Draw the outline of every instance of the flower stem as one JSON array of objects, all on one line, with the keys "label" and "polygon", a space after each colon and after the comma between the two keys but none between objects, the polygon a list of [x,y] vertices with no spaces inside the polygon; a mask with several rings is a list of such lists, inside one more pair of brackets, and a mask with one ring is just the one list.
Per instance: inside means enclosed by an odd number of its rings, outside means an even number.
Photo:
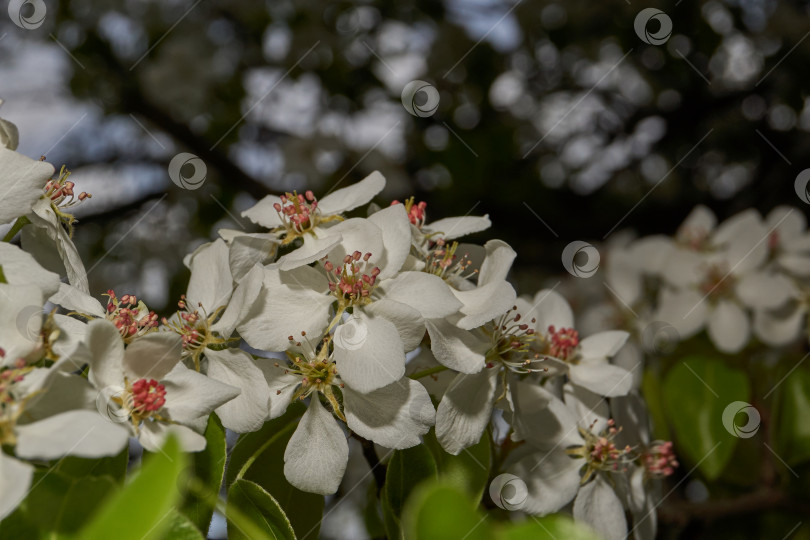
[{"label": "flower stem", "polygon": [[448,369],[446,366],[440,365],[413,373],[408,377],[414,380],[418,379],[437,373],[439,373]]},{"label": "flower stem", "polygon": [[15,222],[12,227],[8,232],[3,239],[3,242],[11,242],[18,232],[26,225],[30,223],[30,220],[25,216],[20,216]]}]

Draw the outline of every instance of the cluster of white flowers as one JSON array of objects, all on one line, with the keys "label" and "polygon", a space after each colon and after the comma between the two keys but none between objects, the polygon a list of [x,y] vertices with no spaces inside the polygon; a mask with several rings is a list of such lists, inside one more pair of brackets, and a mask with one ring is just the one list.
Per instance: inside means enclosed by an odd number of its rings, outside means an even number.
[{"label": "cluster of white flowers", "polygon": [[[227,230],[185,258],[192,276],[176,315],[161,319],[133,295],[107,291],[104,305],[88,290],[86,274],[71,240],[73,218],[66,209],[89,195],[75,195],[66,170],[53,179],[54,168],[14,152],[16,129],[3,121],[0,157],[0,225],[14,223],[0,250],[0,519],[14,509],[28,492],[33,469],[25,460],[50,460],[66,454],[95,457],[119,453],[133,436],[148,450],[156,450],[172,432],[191,453],[205,448],[204,430],[210,413],[216,413],[226,428],[243,434],[283,414],[293,399],[309,403],[284,453],[284,473],[290,483],[305,491],[329,495],[338,489],[348,462],[347,431],[391,450],[416,446],[434,425],[439,444],[452,455],[477,443],[494,422],[509,424],[509,435],[496,442],[513,449],[503,467],[525,481],[529,492],[518,508],[535,515],[557,512],[573,501],[573,514],[612,539],[627,535],[626,510],[636,517],[635,534],[654,535],[653,482],[677,467],[671,444],[650,439],[645,411],[632,371],[612,361],[631,333],[605,330],[581,337],[569,304],[555,290],[542,290],[532,297],[519,297],[506,278],[516,254],[506,243],[494,239],[481,246],[458,243],[457,238],[489,228],[487,216],[427,220],[426,205],[411,200],[382,208],[369,204],[366,217],[347,217],[346,213],[368,204],[384,189],[385,179],[376,172],[359,182],[318,199],[310,192],[268,196],[243,214],[266,231],[255,233]],[[728,264],[741,277],[735,289],[722,288],[721,302],[735,294],[764,308],[780,308],[743,279],[773,279],[777,268],[797,268],[789,230],[765,244],[765,254],[782,250],[765,272],[753,273],[765,260],[732,243],[742,235],[728,226],[698,238],[694,222],[670,245],[695,257],[675,256],[681,266],[689,260]],[[683,302],[689,284],[679,280],[663,293],[661,316]],[[715,308],[739,320],[737,303],[712,304]],[[766,330],[769,318],[787,315],[777,309],[755,326]],[[24,250],[10,243],[20,231]],[[637,270],[618,277],[643,277]],[[703,324],[709,303],[698,314]],[[744,273],[735,261],[746,261]]]}]

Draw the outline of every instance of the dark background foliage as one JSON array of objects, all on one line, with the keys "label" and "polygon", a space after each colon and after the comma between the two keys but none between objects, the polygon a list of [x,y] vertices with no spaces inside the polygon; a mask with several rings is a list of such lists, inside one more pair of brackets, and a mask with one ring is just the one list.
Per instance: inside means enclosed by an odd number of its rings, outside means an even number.
[{"label": "dark background foliage", "polygon": [[[503,2],[495,0],[364,2],[212,0],[129,1],[78,0],[47,4],[47,19],[38,30],[22,30],[4,18],[0,23],[0,98],[7,100],[0,114],[21,126],[23,151],[72,168],[78,187],[95,195],[80,208],[76,241],[86,261],[93,291],[137,292],[158,312],[167,313],[184,289],[187,276],[180,257],[222,228],[254,228],[238,214],[266,193],[309,188],[320,194],[356,181],[378,168],[390,182],[379,203],[413,196],[428,203],[429,218],[489,213],[495,226],[477,239],[503,238],[518,250],[514,276],[522,293],[532,293],[542,276],[561,273],[561,248],[574,239],[601,241],[624,227],[643,233],[672,233],[696,203],[707,204],[723,218],[750,206],[765,212],[782,203],[805,207],[794,191],[795,176],[810,164],[810,80],[810,23],[808,3],[753,0],[655,2],[672,19],[673,35],[662,45],[645,44],[633,27],[637,13],[648,5],[628,0]],[[206,162],[207,180],[199,190],[181,190],[168,179],[167,164],[179,152],[191,152]],[[419,78],[439,90],[440,102],[435,114],[423,118],[409,115],[399,99],[404,85]],[[689,522],[664,527],[664,536],[702,533],[714,538],[719,530]],[[742,519],[723,529],[731,538],[747,534]]]}]

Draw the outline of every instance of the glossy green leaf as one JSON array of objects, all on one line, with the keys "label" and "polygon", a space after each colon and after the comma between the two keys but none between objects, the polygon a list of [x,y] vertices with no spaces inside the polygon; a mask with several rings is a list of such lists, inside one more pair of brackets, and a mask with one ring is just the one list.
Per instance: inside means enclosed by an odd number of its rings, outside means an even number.
[{"label": "glossy green leaf", "polygon": [[[228,539],[233,540],[258,540],[258,534],[273,540],[295,540],[296,537],[290,522],[276,500],[270,494],[255,483],[242,479],[234,481],[228,492],[228,505],[226,510],[228,521]],[[251,530],[255,527],[259,530]]]},{"label": "glossy green leaf", "polygon": [[732,455],[739,439],[724,427],[723,414],[726,408],[736,402],[747,402],[750,398],[749,382],[744,372],[728,367],[721,361],[709,358],[693,356],[679,361],[667,374],[663,387],[663,401],[666,414],[675,431],[678,452],[687,463],[694,465],[710,480],[716,479],[722,472]]},{"label": "glossy green leaf", "polygon": [[462,492],[455,487],[436,481],[422,484],[416,488],[406,504],[402,517],[403,532],[408,540],[440,540],[455,539],[476,540],[492,540],[493,530],[485,515],[478,511],[473,502]]},{"label": "glossy green leaf", "polygon": [[208,534],[203,535],[194,523],[176,509],[172,509],[168,517],[166,518],[169,523],[164,538],[172,540],[204,540]]},{"label": "glossy green leaf", "polygon": [[418,445],[411,448],[395,451],[392,456],[387,466],[385,484],[383,490],[383,507],[384,521],[389,539],[401,537],[401,528],[399,523],[403,508],[408,497],[417,485],[426,480],[435,480],[438,476],[436,462],[430,450],[424,445]]},{"label": "glossy green leaf", "polygon": [[[8,521],[12,527],[37,531],[36,537],[65,538],[77,532],[97,507],[105,502],[118,488],[109,476],[98,477],[74,478],[52,470],[38,470],[34,476],[31,491],[17,513],[17,517]],[[10,538],[5,534],[6,522],[0,528],[4,531],[0,538]],[[13,525],[14,519],[18,519],[19,523]]]},{"label": "glossy green leaf", "polygon": [[648,369],[644,371],[641,390],[645,401],[647,405],[648,411],[652,424],[654,438],[662,440],[672,440],[672,436],[665,416],[662,393],[662,384],[660,374]]},{"label": "glossy green leaf", "polygon": [[425,444],[430,450],[436,462],[439,478],[447,484],[455,486],[465,493],[476,502],[480,501],[488,485],[491,462],[491,440],[489,432],[485,432],[480,441],[474,445],[465,449],[457,456],[448,453],[442,449],[436,438],[433,429],[429,434],[425,436]]},{"label": "glossy green leaf", "polygon": [[117,483],[122,484],[126,477],[127,468],[129,457],[129,448],[125,447],[118,455],[94,459],[71,456],[67,456],[54,463],[54,470],[71,477],[82,478],[89,476],[93,476],[97,477],[106,476],[112,479]]},{"label": "glossy green leaf", "polygon": [[177,439],[170,437],[161,451],[145,457],[145,462],[141,469],[123,489],[103,505],[87,527],[78,536],[83,540],[145,540],[162,538],[166,529],[171,523],[167,518],[172,509],[179,502],[178,478],[187,466],[186,454],[181,450]]},{"label": "glossy green leaf", "polygon": [[775,439],[776,449],[782,459],[790,465],[795,465],[810,459],[810,413],[810,372],[802,369],[795,369],[782,383],[779,388],[778,406],[774,421],[776,428]]},{"label": "glossy green leaf", "polygon": [[501,526],[496,535],[497,540],[558,540],[562,539],[571,540],[600,540],[600,536],[590,528],[566,516],[558,515],[552,515],[539,518],[532,518],[523,522]]},{"label": "glossy green leaf", "polygon": [[283,472],[283,456],[288,442],[306,409],[302,403],[292,403],[284,415],[268,422],[258,431],[240,436],[233,449],[226,473],[227,485],[230,486],[240,472],[244,470],[243,478],[256,483],[269,493],[279,504],[286,514],[299,540],[313,540],[318,538],[324,505],[324,496],[303,492],[287,482]]},{"label": "glossy green leaf", "polygon": [[[217,416],[212,414],[209,419],[205,434],[207,444],[203,451],[190,454],[190,463],[187,480],[194,482],[196,487],[204,490],[209,494],[216,496],[219,492],[223,479],[226,461],[226,447],[225,430]],[[184,494],[185,498],[180,511],[201,531],[207,533],[213,513],[210,498],[200,497],[199,493],[195,494],[193,489],[186,489]]]}]

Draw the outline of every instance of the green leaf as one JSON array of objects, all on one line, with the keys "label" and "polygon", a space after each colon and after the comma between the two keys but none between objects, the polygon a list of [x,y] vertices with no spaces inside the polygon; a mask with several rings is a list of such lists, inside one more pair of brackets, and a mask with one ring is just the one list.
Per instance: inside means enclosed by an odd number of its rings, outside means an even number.
[{"label": "green leaf", "polygon": [[810,458],[810,424],[807,420],[810,416],[810,371],[797,369],[784,380],[779,389],[778,405],[776,411],[774,423],[776,427],[775,442],[777,453],[790,465],[796,465]]},{"label": "green leaf", "polygon": [[402,523],[405,536],[408,540],[444,540],[448,539],[489,540],[493,539],[493,531],[485,515],[480,513],[466,495],[455,487],[444,484],[438,481],[434,481],[423,484],[416,488],[406,504],[403,512]]},{"label": "green leaf", "polygon": [[425,444],[430,450],[437,464],[439,478],[449,485],[453,485],[468,495],[475,503],[480,501],[488,485],[491,463],[491,440],[489,432],[485,432],[480,441],[474,445],[463,450],[459,455],[455,456],[444,451],[436,438],[432,429],[429,434],[425,436]]},{"label": "green leaf", "polygon": [[54,464],[55,470],[65,475],[77,478],[83,478],[89,476],[101,477],[105,476],[110,478],[119,484],[123,484],[126,477],[127,468],[129,457],[129,450],[127,446],[118,455],[94,459],[71,456],[66,456]]},{"label": "green leaf", "polygon": [[551,515],[540,518],[535,518],[519,523],[507,525],[500,529],[496,537],[500,540],[556,540],[560,539],[573,540],[599,540],[600,536],[590,528],[573,520],[567,516]]},{"label": "green leaf", "polygon": [[[223,479],[226,460],[226,447],[225,430],[220,421],[215,414],[211,414],[205,434],[207,444],[204,450],[190,455],[189,478],[197,485],[215,497],[219,492]],[[214,509],[211,504],[211,497],[200,497],[200,493],[195,494],[193,490],[186,490],[185,499],[180,510],[202,533],[208,533]]]},{"label": "green leaf", "polygon": [[664,411],[664,406],[662,398],[662,387],[660,374],[648,369],[644,371],[641,390],[648,409],[649,414],[652,421],[654,438],[661,440],[673,440],[671,435]]},{"label": "green leaf", "polygon": [[[16,526],[23,526],[22,521],[27,522],[29,527],[38,531],[37,537],[63,538],[77,532],[97,507],[102,504],[117,488],[111,477],[97,477],[75,478],[64,475],[51,469],[47,470],[42,469],[35,473],[32,483],[33,488],[20,508],[19,520],[23,520]],[[3,529],[7,528],[4,521]]]},{"label": "green leaf", "polygon": [[429,449],[424,445],[418,445],[411,448],[395,451],[387,466],[385,484],[383,490],[383,506],[384,521],[389,538],[400,538],[401,534],[399,521],[403,508],[408,497],[417,485],[423,481],[431,479],[437,479],[438,475],[436,463]]},{"label": "green leaf", "polygon": [[186,467],[186,455],[181,451],[178,440],[172,436],[167,441],[162,450],[145,458],[145,464],[128,485],[102,507],[79,536],[83,540],[107,540],[111,538],[118,540],[141,540],[162,538],[163,534],[170,523],[167,517],[180,498],[178,487],[178,478]]},{"label": "green leaf", "polygon": [[750,397],[750,384],[744,372],[726,366],[719,360],[692,355],[682,360],[669,371],[663,385],[663,401],[666,414],[675,431],[678,451],[701,470],[707,479],[713,480],[719,477],[732,455],[739,439],[723,426],[723,413],[726,407],[736,401],[747,402]]},{"label": "green leaf", "polygon": [[176,509],[172,509],[167,519],[169,525],[165,533],[164,538],[174,540],[204,540],[206,537],[198,529],[194,523]]},{"label": "green leaf", "polygon": [[[276,500],[266,491],[256,484],[250,481],[239,479],[234,482],[228,492],[228,504],[226,512],[228,520],[228,538],[232,540],[253,540],[261,536],[275,540],[295,540],[296,537],[290,522]],[[254,526],[259,529],[251,531]]]},{"label": "green leaf", "polygon": [[382,509],[380,500],[378,497],[376,482],[369,482],[366,497],[366,503],[363,509],[363,518],[366,531],[369,537],[374,538],[385,537],[385,527],[381,511]]},{"label": "green leaf", "polygon": [[286,514],[299,540],[317,540],[323,513],[324,503],[324,496],[300,491],[287,482],[283,472],[283,456],[288,442],[306,408],[302,403],[292,403],[284,415],[268,422],[258,431],[240,436],[233,449],[226,473],[228,487],[244,469],[243,478],[256,483],[269,493],[279,504]]}]

